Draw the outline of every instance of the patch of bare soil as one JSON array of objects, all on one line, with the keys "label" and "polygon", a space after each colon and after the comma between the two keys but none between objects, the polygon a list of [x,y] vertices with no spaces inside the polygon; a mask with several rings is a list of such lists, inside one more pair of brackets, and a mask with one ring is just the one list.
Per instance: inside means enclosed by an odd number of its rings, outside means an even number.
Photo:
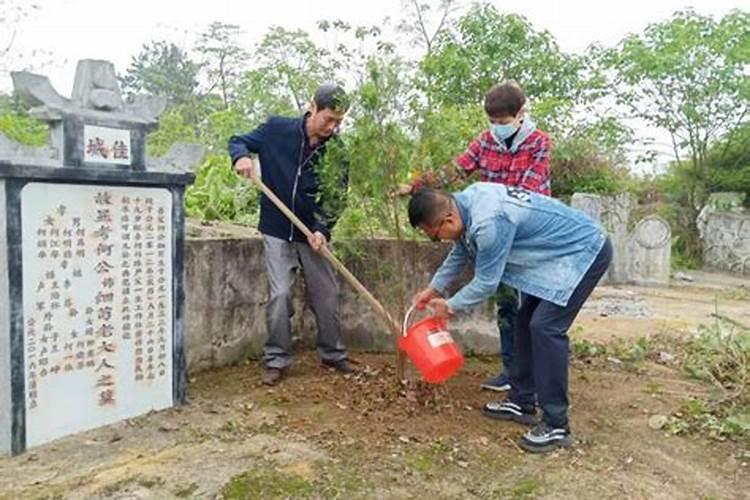
[{"label": "patch of bare soil", "polygon": [[270,390],[260,384],[260,368],[253,363],[198,375],[190,387],[189,405],[57,441],[14,458],[0,459],[0,498],[507,498],[742,498],[750,490],[748,452],[736,443],[711,441],[700,437],[677,437],[649,428],[649,417],[670,412],[685,394],[702,388],[665,367],[645,363],[637,373],[604,362],[575,363],[571,371],[572,424],[577,443],[573,448],[544,456],[527,455],[514,444],[525,428],[515,424],[493,421],[482,416],[478,409],[494,395],[480,390],[478,384],[498,367],[495,359],[470,358],[461,373],[442,386],[427,386],[420,383],[397,384],[391,355],[359,355],[358,375],[343,377],[320,367],[313,352],[300,355],[288,378]]},{"label": "patch of bare soil", "polygon": [[574,324],[581,329],[584,337],[591,341],[608,342],[614,339],[634,339],[656,335],[681,337],[695,333],[699,325],[711,325],[720,317],[731,318],[743,325],[750,326],[750,279],[739,283],[721,275],[727,281],[723,287],[715,283],[716,275],[696,274],[696,281],[691,283],[676,283],[668,288],[626,287],[603,286],[596,288]]},{"label": "patch of bare soil", "polygon": [[407,456],[434,449],[437,442],[442,462],[457,465],[456,481],[467,479],[477,487],[488,481],[484,492],[504,496],[504,483],[535,478],[541,483],[535,494],[584,498],[618,495],[652,498],[696,497],[702,495],[724,498],[740,497],[749,488],[747,463],[743,466],[740,446],[666,435],[649,427],[648,420],[652,415],[667,414],[687,395],[702,388],[662,366],[646,365],[637,373],[606,365],[578,364],[571,373],[572,424],[579,443],[573,450],[560,452],[547,457],[528,456],[517,448],[515,441],[524,430],[520,425],[492,421],[480,415],[479,408],[494,396],[478,389],[480,382],[493,371],[495,360],[472,359],[458,377],[435,389],[427,390],[421,385],[398,386],[395,382],[390,358],[382,356],[362,356],[363,373],[349,379],[333,376],[318,368],[315,358],[307,357],[299,363],[294,375],[277,388],[270,390],[253,385],[256,375],[251,373],[246,381],[254,398],[284,407],[287,412],[286,425],[297,432],[320,438],[330,451],[350,460],[342,443],[359,449],[364,463],[377,463],[388,455]]}]

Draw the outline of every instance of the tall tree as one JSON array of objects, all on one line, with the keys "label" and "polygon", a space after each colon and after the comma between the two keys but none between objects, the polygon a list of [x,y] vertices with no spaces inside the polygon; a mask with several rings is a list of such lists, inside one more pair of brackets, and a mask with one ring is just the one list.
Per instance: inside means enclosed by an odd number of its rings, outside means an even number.
[{"label": "tall tree", "polygon": [[237,86],[236,97],[233,107],[246,116],[250,123],[259,123],[270,115],[293,115],[299,112],[299,105],[279,83],[277,77],[262,69],[254,69],[243,73]]},{"label": "tall tree", "polygon": [[499,81],[513,78],[523,84],[527,95],[538,98],[554,97],[559,100],[567,98],[574,99],[578,86],[578,73],[582,65],[577,57],[563,53],[549,32],[535,30],[525,18],[511,14],[502,14],[491,4],[475,4],[468,12],[440,32],[430,45],[431,49],[423,60],[422,66],[429,83],[425,90],[436,104],[462,105],[479,102],[487,89]]},{"label": "tall tree", "polygon": [[423,48],[426,54],[431,54],[436,38],[450,25],[452,15],[457,9],[456,0],[437,0],[430,2],[415,0],[401,0],[406,16],[400,23],[398,27],[400,31],[408,35],[412,44]]},{"label": "tall tree", "polygon": [[131,63],[124,75],[119,78],[124,91],[132,95],[143,92],[166,97],[170,106],[178,106],[193,103],[198,94],[198,77],[201,65],[191,60],[187,52],[170,42],[162,40],[143,45],[141,52],[131,58]]},{"label": "tall tree", "polygon": [[[748,121],[750,106],[750,12],[734,11],[718,20],[689,11],[677,12],[670,20],[649,25],[643,33],[626,37],[616,48],[603,52],[602,60],[612,76],[611,87],[627,113],[669,133],[679,173],[689,215],[689,222],[694,229],[695,217],[707,198],[711,173],[707,157],[710,145],[722,136],[728,148],[734,139],[733,131]],[[699,252],[697,232],[693,230],[693,250]]]},{"label": "tall tree", "polygon": [[256,49],[254,55],[258,65],[256,69],[266,75],[266,81],[276,83],[276,94],[285,98],[297,109],[302,109],[309,100],[317,86],[322,82],[333,78],[328,52],[315,44],[307,33],[301,30],[289,30],[279,27],[273,27],[264,37]]},{"label": "tall tree", "polygon": [[202,62],[206,69],[209,85],[209,92],[218,91],[222,98],[225,108],[229,108],[236,89],[235,83],[242,72],[247,63],[248,54],[240,45],[238,40],[241,33],[240,26],[218,22],[212,22],[207,31],[201,34],[196,50],[204,57]]}]

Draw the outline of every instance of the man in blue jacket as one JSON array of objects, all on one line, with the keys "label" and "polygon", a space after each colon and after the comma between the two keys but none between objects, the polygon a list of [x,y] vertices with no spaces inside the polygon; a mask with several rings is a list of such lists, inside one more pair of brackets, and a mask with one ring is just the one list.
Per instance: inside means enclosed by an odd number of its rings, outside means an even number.
[{"label": "man in blue jacket", "polygon": [[[514,359],[510,372],[511,388],[507,399],[486,404],[482,410],[485,415],[502,420],[509,420],[532,426],[522,437],[520,444],[527,451],[543,453],[572,443],[568,418],[568,330],[582,306],[608,267],[612,257],[612,247],[602,228],[586,215],[555,200],[520,188],[488,183],[476,183],[454,195],[428,189],[417,192],[409,202],[409,218],[412,226],[421,228],[432,240],[454,240],[454,245],[428,287],[417,294],[414,300],[418,308],[430,307],[435,316],[447,318],[476,306],[493,294],[501,281],[521,292],[523,297],[515,332]],[[471,260],[474,264],[474,278],[446,301],[448,286],[460,275],[466,263]],[[541,421],[536,416],[536,399],[542,410]]]},{"label": "man in blue jacket", "polygon": [[318,350],[323,365],[342,373],[353,372],[339,334],[338,303],[338,285],[334,268],[318,252],[330,239],[332,229],[338,215],[333,198],[345,192],[348,182],[348,171],[342,166],[338,193],[321,193],[319,163],[325,152],[327,142],[333,138],[348,109],[349,99],[344,90],[337,85],[327,84],[318,88],[307,113],[298,118],[274,116],[249,133],[232,137],[229,141],[229,153],[236,171],[257,183],[259,179],[254,159],[260,159],[260,178],[314,234],[307,239],[265,195],[261,197],[259,231],[263,234],[265,260],[270,288],[270,299],[266,309],[268,337],[264,350],[265,369],[262,378],[265,384],[274,385],[284,377],[292,359],[290,318],[293,313],[291,291],[297,269],[301,266],[318,328]]}]

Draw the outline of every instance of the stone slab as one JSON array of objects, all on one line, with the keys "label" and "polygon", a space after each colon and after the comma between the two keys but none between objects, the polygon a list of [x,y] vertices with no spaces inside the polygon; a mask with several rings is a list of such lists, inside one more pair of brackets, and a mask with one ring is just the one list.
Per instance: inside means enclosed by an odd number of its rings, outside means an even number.
[{"label": "stone slab", "polygon": [[37,183],[29,183],[23,189],[21,195],[23,272],[24,357],[26,397],[26,446],[34,446],[62,436],[171,406],[173,402],[172,346],[172,197],[168,189]]}]

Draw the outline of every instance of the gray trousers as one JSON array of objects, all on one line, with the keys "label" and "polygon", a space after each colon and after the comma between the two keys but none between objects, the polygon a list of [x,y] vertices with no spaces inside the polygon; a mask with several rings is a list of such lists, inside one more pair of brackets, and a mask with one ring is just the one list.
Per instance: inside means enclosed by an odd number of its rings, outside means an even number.
[{"label": "gray trousers", "polygon": [[316,252],[306,243],[288,241],[263,234],[265,262],[269,281],[270,298],[266,309],[268,337],[264,350],[264,358],[267,368],[284,368],[290,365],[292,360],[291,345],[291,318],[294,313],[292,301],[292,289],[298,268],[301,266],[304,276],[308,299],[315,315],[318,329],[317,346],[321,359],[329,361],[337,361],[348,358],[339,334],[338,299],[339,288],[334,268],[326,259]]}]

